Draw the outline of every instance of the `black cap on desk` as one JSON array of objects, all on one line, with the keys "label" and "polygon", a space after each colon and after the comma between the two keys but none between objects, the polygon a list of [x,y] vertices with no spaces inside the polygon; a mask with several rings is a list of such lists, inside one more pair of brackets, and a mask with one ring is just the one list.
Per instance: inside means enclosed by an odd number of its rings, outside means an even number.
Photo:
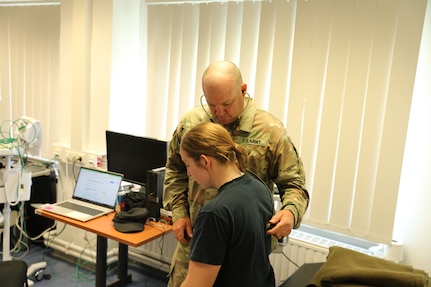
[{"label": "black cap on desk", "polygon": [[116,214],[113,219],[115,229],[120,232],[127,233],[139,232],[144,230],[144,225],[149,216],[149,212],[147,208],[143,207],[136,207],[126,211],[122,211]]}]

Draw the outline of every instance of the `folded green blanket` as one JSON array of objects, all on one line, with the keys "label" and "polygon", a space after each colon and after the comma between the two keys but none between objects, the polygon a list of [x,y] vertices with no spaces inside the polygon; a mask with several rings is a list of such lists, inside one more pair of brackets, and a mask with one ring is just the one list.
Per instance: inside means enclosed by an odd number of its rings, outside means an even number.
[{"label": "folded green blanket", "polygon": [[329,253],[325,263],[315,275],[310,283],[306,287],[322,287],[331,286],[342,287],[357,286],[392,287],[398,286],[407,287],[424,287],[428,286],[428,274],[424,271],[415,269],[410,266],[397,263],[368,255],[348,249],[336,246],[329,247]]}]

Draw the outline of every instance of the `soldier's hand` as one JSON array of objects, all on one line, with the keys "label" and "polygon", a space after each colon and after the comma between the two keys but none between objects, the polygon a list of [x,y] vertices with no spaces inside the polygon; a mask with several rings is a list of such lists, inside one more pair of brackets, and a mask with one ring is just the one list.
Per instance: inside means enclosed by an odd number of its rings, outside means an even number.
[{"label": "soldier's hand", "polygon": [[188,243],[192,236],[192,229],[191,222],[189,217],[184,217],[186,218],[181,218],[176,220],[173,224],[173,232],[175,237],[179,242],[184,243]]},{"label": "soldier's hand", "polygon": [[294,225],[294,217],[292,212],[288,210],[281,210],[275,214],[271,219],[269,223],[274,226],[274,227],[268,230],[267,234],[276,236],[279,239],[289,235],[291,232]]}]

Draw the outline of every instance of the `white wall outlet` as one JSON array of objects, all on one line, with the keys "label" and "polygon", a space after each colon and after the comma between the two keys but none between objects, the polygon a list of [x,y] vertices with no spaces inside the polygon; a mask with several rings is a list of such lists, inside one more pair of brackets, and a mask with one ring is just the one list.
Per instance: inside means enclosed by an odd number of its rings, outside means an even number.
[{"label": "white wall outlet", "polygon": [[66,153],[65,155],[66,148],[60,145],[53,144],[53,159],[57,161],[64,162],[66,161]]},{"label": "white wall outlet", "polygon": [[97,157],[92,155],[91,154],[88,158],[88,165],[89,167],[93,167],[93,168],[97,167]]},{"label": "white wall outlet", "polygon": [[77,152],[70,150],[66,152],[66,154],[67,162],[72,163],[79,163],[83,165],[85,164],[85,154],[83,153]]},{"label": "white wall outlet", "polygon": [[57,144],[53,144],[53,150],[54,152],[53,157],[55,160],[63,163],[72,164],[94,168],[98,168],[102,167],[102,155],[97,152],[81,150],[77,150]]},{"label": "white wall outlet", "polygon": [[87,155],[87,159],[86,163],[89,167],[96,168],[100,168],[102,165],[102,156],[99,154],[91,152],[87,152],[86,155]]}]

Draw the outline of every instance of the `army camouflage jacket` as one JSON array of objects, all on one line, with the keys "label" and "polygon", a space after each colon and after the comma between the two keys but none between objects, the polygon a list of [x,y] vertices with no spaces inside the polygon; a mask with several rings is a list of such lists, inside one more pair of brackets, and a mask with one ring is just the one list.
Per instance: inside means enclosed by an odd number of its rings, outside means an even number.
[{"label": "army camouflage jacket", "polygon": [[[294,214],[295,220],[294,228],[298,228],[308,205],[309,197],[305,184],[305,175],[302,162],[282,123],[272,115],[256,106],[250,98],[248,103],[240,119],[239,124],[230,132],[236,142],[246,147],[249,156],[248,169],[261,178],[272,191],[276,184],[282,199],[282,209],[289,210]],[[212,189],[203,190],[193,179],[188,177],[186,168],[179,154],[179,148],[182,136],[190,129],[199,123],[210,121],[209,115],[199,106],[184,115],[175,131],[169,144],[169,149],[165,175],[163,203],[165,209],[172,211],[173,221],[185,217],[190,217],[193,226],[199,211],[204,204],[216,196],[218,190]]]}]

